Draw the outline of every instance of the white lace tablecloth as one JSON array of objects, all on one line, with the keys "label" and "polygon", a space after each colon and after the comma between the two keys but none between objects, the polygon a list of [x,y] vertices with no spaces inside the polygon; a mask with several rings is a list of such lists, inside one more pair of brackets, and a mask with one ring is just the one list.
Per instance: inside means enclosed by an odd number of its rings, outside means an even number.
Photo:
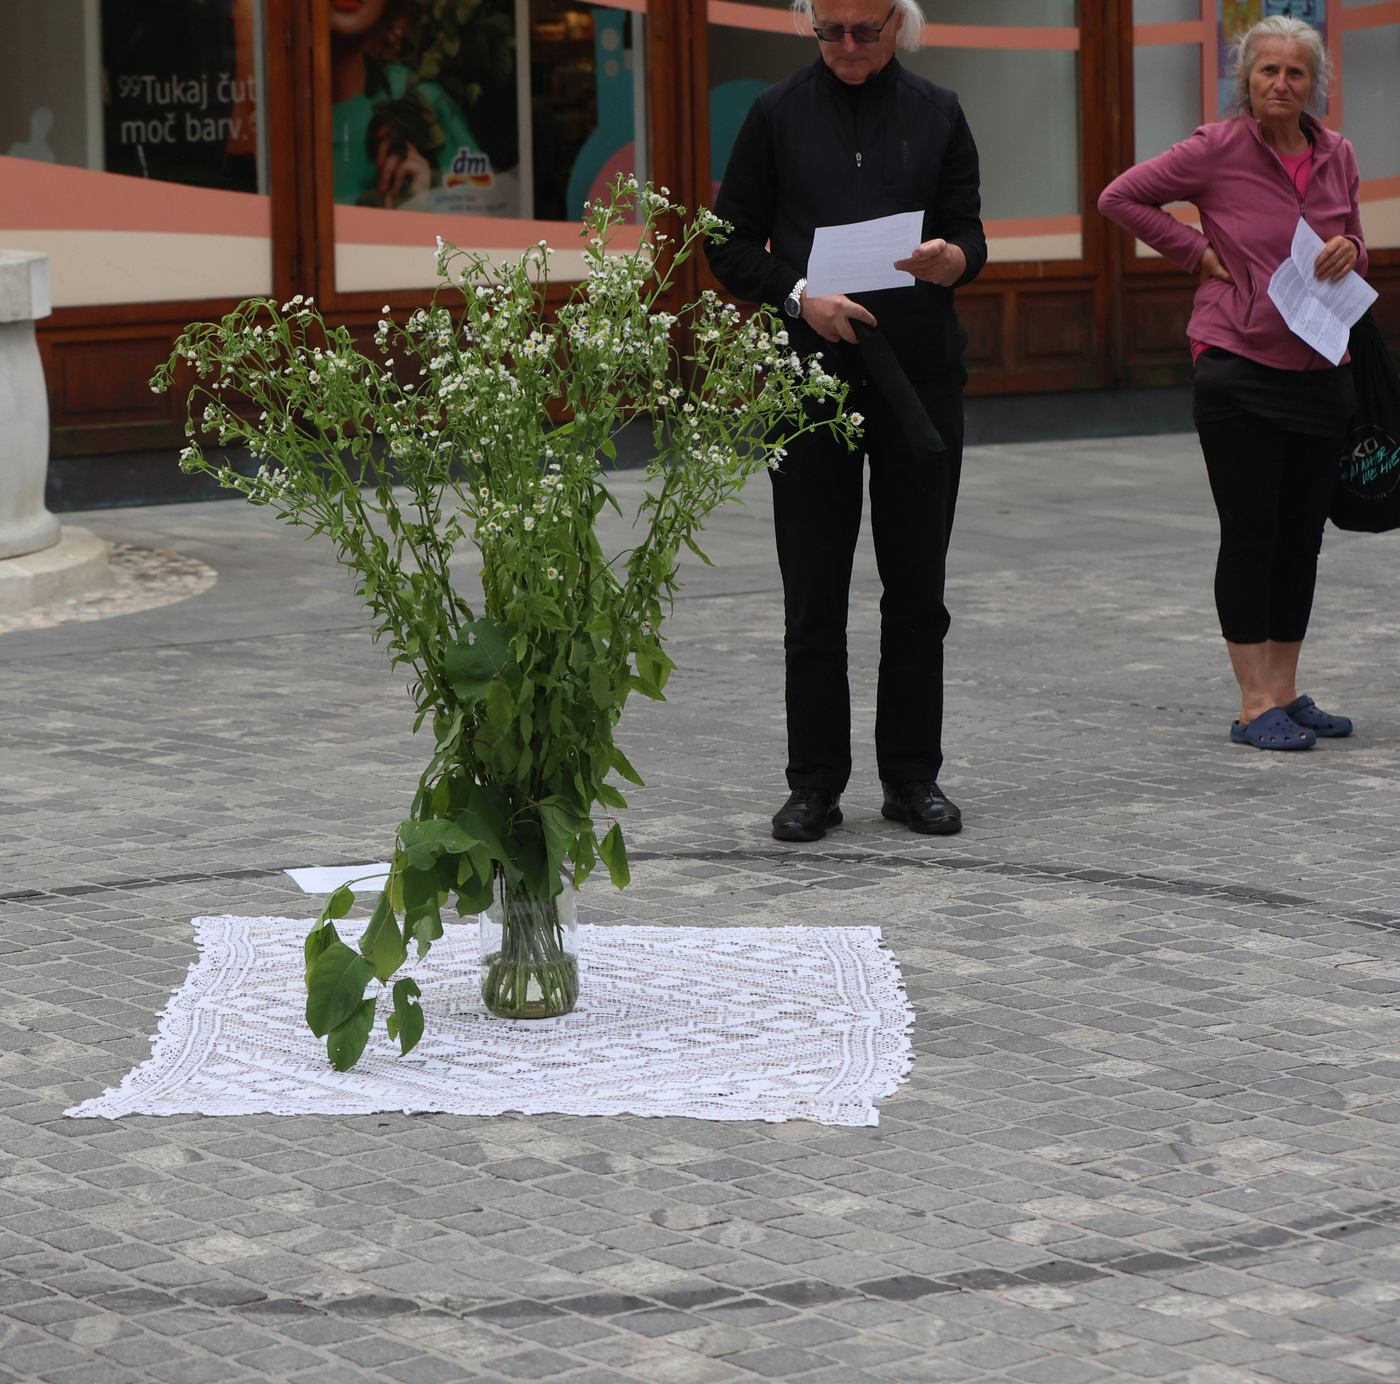
[{"label": "white lace tablecloth", "polygon": [[367,1050],[352,1071],[336,1073],[304,1021],[303,942],[310,920],[219,916],[194,919],[200,956],[160,1017],[151,1057],[105,1093],[65,1112],[69,1116],[115,1118],[128,1114],[354,1114],[431,1111],[487,1117],[505,1112],[693,1117],[720,1120],[810,1120],[832,1125],[876,1125],[878,1102],[908,1076],[913,1016],[895,961],[874,927],[685,927],[581,926],[581,995],[575,1012],[554,1020],[510,1021],[489,1016],[480,998],[476,923],[453,924],[424,961],[405,968],[420,984],[427,1027],[418,1048],[402,1057],[383,1029],[390,1002],[386,987]]}]

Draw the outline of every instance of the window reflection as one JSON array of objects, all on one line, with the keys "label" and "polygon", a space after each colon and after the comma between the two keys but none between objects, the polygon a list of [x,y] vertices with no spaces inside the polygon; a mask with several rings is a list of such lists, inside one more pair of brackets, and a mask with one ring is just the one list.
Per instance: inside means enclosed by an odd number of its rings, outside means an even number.
[{"label": "window reflection", "polygon": [[265,126],[260,116],[263,66],[262,6],[255,0],[11,0],[0,11],[0,150],[11,156],[188,185],[247,192],[266,191]]},{"label": "window reflection", "polygon": [[620,8],[584,6],[564,0],[530,0],[529,54],[533,168],[533,217],[544,220],[580,220],[584,201],[598,197],[619,173],[646,176],[644,20],[643,14]]}]

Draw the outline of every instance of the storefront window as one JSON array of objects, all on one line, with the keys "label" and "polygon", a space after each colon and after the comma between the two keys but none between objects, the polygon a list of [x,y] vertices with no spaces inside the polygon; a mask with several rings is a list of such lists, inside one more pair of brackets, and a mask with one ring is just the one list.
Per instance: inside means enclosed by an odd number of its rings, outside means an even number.
[{"label": "storefront window", "polygon": [[1144,162],[1184,139],[1202,123],[1202,49],[1200,41],[1200,0],[1134,0],[1133,15],[1135,30],[1134,67],[1134,162]]},{"label": "storefront window", "polygon": [[[1135,161],[1142,162],[1187,138],[1198,125],[1220,119],[1228,109],[1236,84],[1230,74],[1229,46],[1238,34],[1265,16],[1280,14],[1302,19],[1320,30],[1334,67],[1329,95],[1318,111],[1325,124],[1344,133],[1355,146],[1361,174],[1362,222],[1368,245],[1376,249],[1400,246],[1400,89],[1393,78],[1400,69],[1400,26],[1391,7],[1364,0],[1343,0],[1339,8],[1317,0],[1134,0],[1134,79]],[[1185,221],[1198,220],[1193,207],[1174,208]],[[1138,241],[1135,252],[1139,258],[1155,258],[1156,254]]]},{"label": "storefront window", "polygon": [[579,220],[585,201],[598,197],[619,171],[645,178],[645,59],[641,39],[645,21],[643,12],[617,8],[572,6],[565,0],[531,0],[529,41],[534,205],[529,214],[544,220]]},{"label": "storefront window", "polygon": [[263,122],[259,119],[263,51],[260,7],[251,0],[152,3],[148,0],[101,0],[104,166],[107,171],[177,183],[246,192],[265,192],[267,180]]},{"label": "storefront window", "polygon": [[[1078,36],[1076,0],[927,0],[924,46],[916,52],[897,51],[900,62],[913,71],[957,92],[978,146],[981,163],[983,211],[991,260],[1075,259],[1081,257]],[[797,35],[786,3],[746,4],[709,0],[711,178],[716,189],[739,128],[757,92],[817,57],[816,41]]]},{"label": "storefront window", "polygon": [[519,150],[515,61],[515,15],[512,0],[484,0],[461,18],[463,7],[424,4],[416,0],[330,0],[334,198],[338,204],[480,216],[518,216],[520,208]]},{"label": "storefront window", "polygon": [[1340,17],[1341,93],[1342,128],[1355,147],[1361,176],[1362,222],[1369,248],[1400,247],[1400,79],[1400,17],[1392,6],[1369,5],[1362,0],[1343,0]]},{"label": "storefront window", "polygon": [[271,289],[270,217],[267,184],[263,19],[261,0],[10,0],[0,7],[0,152],[6,161],[6,197],[0,211],[0,245],[50,253],[56,305],[242,296]]},{"label": "storefront window", "polygon": [[[494,255],[511,256],[542,238],[563,249],[551,262],[554,276],[567,279],[583,272],[582,253],[572,248],[585,201],[598,197],[619,173],[646,175],[646,80],[644,0],[631,0],[638,8],[586,4],[581,0],[484,0],[469,12],[431,0],[332,0],[330,11],[338,290],[348,292],[429,287],[434,282],[436,237]],[[383,216],[384,212],[428,214],[433,221]]]}]

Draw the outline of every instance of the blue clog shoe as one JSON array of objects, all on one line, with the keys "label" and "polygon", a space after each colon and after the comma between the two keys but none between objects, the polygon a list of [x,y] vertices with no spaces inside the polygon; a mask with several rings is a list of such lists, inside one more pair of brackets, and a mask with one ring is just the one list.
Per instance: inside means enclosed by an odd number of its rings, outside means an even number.
[{"label": "blue clog shoe", "polygon": [[1302,696],[1282,709],[1287,716],[1297,724],[1312,731],[1318,738],[1340,738],[1353,734],[1353,723],[1348,717],[1321,711],[1310,697]]},{"label": "blue clog shoe", "polygon": [[1282,707],[1273,707],[1243,726],[1237,721],[1232,723],[1230,735],[1233,742],[1252,745],[1259,749],[1284,751],[1311,749],[1317,741],[1313,731],[1297,724]]}]

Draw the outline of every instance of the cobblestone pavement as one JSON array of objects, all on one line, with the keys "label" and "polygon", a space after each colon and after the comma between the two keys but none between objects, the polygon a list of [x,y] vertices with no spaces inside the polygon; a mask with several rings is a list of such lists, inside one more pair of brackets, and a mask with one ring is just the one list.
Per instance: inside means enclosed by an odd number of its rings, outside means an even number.
[{"label": "cobblestone pavement", "polygon": [[812,847],[778,847],[765,821],[781,798],[780,606],[762,484],[712,526],[713,572],[697,567],[670,629],[679,665],[669,705],[629,710],[624,744],[650,783],[630,812],[636,885],[624,895],[590,884],[584,899],[593,920],[880,924],[902,964],[918,1013],[915,1071],[872,1129],[642,1119],[409,1117],[66,1120],[60,1113],[145,1058],[154,1017],[194,956],[189,917],[207,912],[310,914],[282,867],[382,859],[426,750],[408,734],[407,702],[325,551],[235,502],[78,517],[110,540],[184,553],[219,570],[214,588],[164,610],[0,636],[0,997],[0,1378],[90,1384],[240,1380],[724,1384],[728,1381],[1355,1382],[1400,1379],[1400,904],[1398,539],[1328,534],[1304,690],[1357,718],[1358,735],[1302,755],[1268,755],[1227,743],[1233,691],[1210,605],[1214,517],[1191,437],[979,448],[969,454],[952,564],[948,789],[967,814],[961,837],[926,841],[881,820],[869,747],[878,591],[868,550],[859,559],[851,630],[861,751],[844,827]]}]

